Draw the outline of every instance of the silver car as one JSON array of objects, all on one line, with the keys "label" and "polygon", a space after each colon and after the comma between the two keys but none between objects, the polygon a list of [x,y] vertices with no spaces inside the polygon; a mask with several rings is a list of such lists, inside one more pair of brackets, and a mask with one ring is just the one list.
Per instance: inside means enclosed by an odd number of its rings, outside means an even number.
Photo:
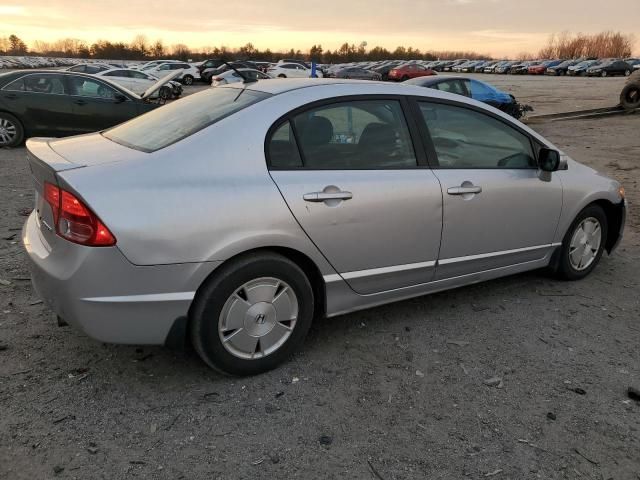
[{"label": "silver car", "polygon": [[604,251],[611,253],[620,241],[625,220],[624,190],[618,183],[567,157],[536,132],[496,109],[464,97],[419,87],[348,80],[289,79],[224,86],[195,94],[100,133],[61,139],[33,138],[26,143],[36,191],[36,206],[23,228],[23,241],[31,263],[34,287],[60,318],[99,341],[129,344],[180,345],[189,340],[207,365],[237,375],[255,374],[279,365],[302,343],[313,319],[336,315],[547,266],[563,279],[582,279],[594,269]]}]

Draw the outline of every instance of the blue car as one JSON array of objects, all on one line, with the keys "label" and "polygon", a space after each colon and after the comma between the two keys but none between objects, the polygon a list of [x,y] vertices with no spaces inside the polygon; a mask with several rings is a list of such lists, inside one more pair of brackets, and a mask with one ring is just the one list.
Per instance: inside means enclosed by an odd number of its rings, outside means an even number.
[{"label": "blue car", "polygon": [[498,89],[484,82],[475,79],[453,76],[439,76],[435,77],[420,77],[408,80],[402,83],[412,85],[416,85],[465,96],[490,105],[503,111],[516,118],[521,118],[526,111],[531,111],[532,107],[520,105],[513,96]]}]

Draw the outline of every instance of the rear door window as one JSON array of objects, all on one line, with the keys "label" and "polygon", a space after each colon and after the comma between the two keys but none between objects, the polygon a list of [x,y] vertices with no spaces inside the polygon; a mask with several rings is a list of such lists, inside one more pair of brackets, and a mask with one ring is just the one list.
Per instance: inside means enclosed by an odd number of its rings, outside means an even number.
[{"label": "rear door window", "polygon": [[[335,103],[314,108],[293,117],[292,122],[302,159],[295,157],[287,160],[278,156],[276,164],[271,160],[271,166],[278,168],[292,168],[302,161],[302,168],[335,170],[340,169],[383,169],[414,168],[418,165],[409,132],[400,102],[396,100],[356,100]],[[270,141],[276,141],[276,134]],[[283,135],[279,129],[276,133]]]},{"label": "rear door window", "polygon": [[117,143],[146,152],[153,152],[179,141],[205,128],[230,115],[271,96],[267,93],[245,89],[227,88],[223,87],[207,89],[151,111],[122,124],[103,132],[105,137]]},{"label": "rear door window", "polygon": [[36,93],[55,94],[62,95],[66,93],[64,85],[63,79],[60,75],[50,74],[28,74],[21,78],[4,87],[3,90],[22,91]]}]

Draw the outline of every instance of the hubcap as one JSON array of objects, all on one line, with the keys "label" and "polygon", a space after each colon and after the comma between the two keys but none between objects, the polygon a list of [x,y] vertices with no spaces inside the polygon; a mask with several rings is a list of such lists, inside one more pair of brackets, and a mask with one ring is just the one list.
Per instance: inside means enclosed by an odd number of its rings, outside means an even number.
[{"label": "hubcap", "polygon": [[17,130],[16,125],[12,122],[5,118],[0,118],[0,145],[8,144],[15,138],[17,134]]},{"label": "hubcap", "polygon": [[569,255],[570,263],[575,270],[582,271],[589,267],[594,261],[600,248],[602,233],[601,226],[599,222],[596,218],[590,217],[583,220],[575,230],[570,243]]},{"label": "hubcap", "polygon": [[294,291],[286,282],[272,277],[262,277],[245,283],[228,298],[223,307],[219,319],[218,326],[219,336],[225,349],[234,356],[244,359],[253,359],[265,357],[280,348],[286,341],[294,330],[298,315],[298,302]]}]

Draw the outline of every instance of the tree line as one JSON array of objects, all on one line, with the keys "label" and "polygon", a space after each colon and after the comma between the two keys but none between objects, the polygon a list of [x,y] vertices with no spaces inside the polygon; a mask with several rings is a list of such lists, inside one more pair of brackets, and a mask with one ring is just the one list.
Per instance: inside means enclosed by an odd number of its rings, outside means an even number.
[{"label": "tree line", "polygon": [[455,58],[488,59],[489,55],[471,51],[422,51],[418,48],[399,46],[393,50],[378,46],[367,51],[365,42],[359,45],[345,43],[335,50],[325,49],[320,45],[314,45],[307,51],[296,49],[274,51],[270,49],[260,50],[250,43],[238,48],[230,48],[226,46],[206,47],[195,50],[183,44],[166,45],[160,40],[151,42],[143,35],[138,35],[130,43],[99,40],[91,44],[78,39],[70,38],[61,39],[53,42],[35,41],[30,49],[16,34],[5,38],[0,37],[0,54],[13,55],[28,55],[54,57],[137,60],[165,58],[201,60],[208,58],[220,58],[228,60],[241,59],[249,59],[261,61],[276,61],[284,57],[328,63],[389,59],[422,60],[451,59]]},{"label": "tree line", "polygon": [[[51,42],[35,41],[29,49],[25,42],[15,35],[0,38],[0,54],[13,55],[32,55],[51,57],[66,57],[123,60],[146,60],[164,58],[187,60],[202,60],[208,58],[220,58],[225,60],[246,59],[261,61],[276,61],[282,58],[292,58],[323,63],[333,63],[398,59],[403,60],[429,60],[462,58],[473,59],[491,59],[491,55],[470,51],[422,51],[418,48],[399,46],[393,50],[378,46],[368,49],[365,41],[358,45],[345,43],[335,50],[325,49],[319,44],[314,44],[309,50],[304,52],[299,49],[291,49],[283,51],[259,50],[251,42],[239,48],[219,47],[206,47],[194,50],[183,44],[165,45],[162,40],[150,41],[143,35],[138,35],[130,43],[99,40],[91,44],[78,39],[66,38]],[[585,56],[603,57],[630,57],[635,41],[634,35],[617,32],[606,32],[592,35],[563,33],[551,35],[546,45],[537,54],[537,58],[577,58]],[[535,58],[532,54],[524,52],[516,57],[520,59]]]}]

